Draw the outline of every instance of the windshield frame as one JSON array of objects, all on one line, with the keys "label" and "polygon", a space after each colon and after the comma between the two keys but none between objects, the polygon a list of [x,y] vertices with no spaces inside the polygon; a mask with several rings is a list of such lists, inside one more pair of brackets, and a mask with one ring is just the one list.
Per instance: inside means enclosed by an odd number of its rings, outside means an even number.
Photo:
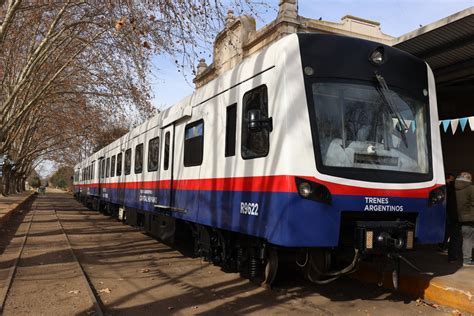
[{"label": "windshield frame", "polygon": [[415,96],[405,89],[393,86],[388,83],[388,87],[393,91],[398,92],[423,103],[426,109],[426,139],[428,166],[428,173],[421,173],[402,171],[385,170],[351,167],[337,167],[324,165],[322,158],[315,106],[312,87],[314,83],[343,83],[358,84],[376,87],[377,81],[372,81],[337,78],[311,77],[305,76],[305,85],[307,104],[309,113],[314,155],[315,155],[316,167],[319,173],[338,177],[364,181],[384,183],[405,183],[424,182],[431,181],[433,177],[432,145],[431,134],[431,114],[429,101],[426,99],[421,99]]}]

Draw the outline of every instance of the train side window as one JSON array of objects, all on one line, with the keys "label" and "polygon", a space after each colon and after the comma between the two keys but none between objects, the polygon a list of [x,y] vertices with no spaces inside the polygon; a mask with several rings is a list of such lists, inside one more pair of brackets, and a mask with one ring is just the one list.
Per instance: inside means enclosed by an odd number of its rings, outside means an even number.
[{"label": "train side window", "polygon": [[242,115],[242,131],[241,154],[243,159],[252,159],[267,156],[269,151],[269,138],[272,127],[272,120],[268,116],[268,102],[267,87],[263,85],[245,93],[243,98]]},{"label": "train side window", "polygon": [[155,137],[149,141],[148,148],[148,172],[154,171],[158,171],[159,153],[159,137]]},{"label": "train side window", "polygon": [[130,148],[125,151],[124,167],[124,171],[125,175],[129,175],[131,171],[131,148]]},{"label": "train side window", "polygon": [[170,132],[166,132],[165,136],[164,151],[164,166],[163,164],[164,170],[168,170],[169,166],[170,144]]},{"label": "train side window", "polygon": [[137,145],[135,149],[135,163],[134,168],[135,174],[139,174],[142,173],[143,167],[143,143],[138,145]]},{"label": "train side window", "polygon": [[225,147],[225,157],[235,156],[236,133],[237,106],[237,104],[235,103],[227,107],[226,112],[226,124]]},{"label": "train side window", "polygon": [[202,119],[195,122],[186,125],[185,129],[184,152],[184,166],[188,167],[201,165],[203,160],[204,130],[204,122]]},{"label": "train side window", "polygon": [[116,157],[115,155],[111,157],[111,161],[110,176],[113,177],[115,176],[115,169]]},{"label": "train side window", "polygon": [[95,177],[95,162],[93,162],[91,168],[91,179],[94,179]]},{"label": "train side window", "polygon": [[106,159],[106,168],[105,173],[106,173],[105,177],[108,178],[110,175],[110,157]]},{"label": "train side window", "polygon": [[119,153],[117,156],[117,165],[116,174],[117,176],[121,176],[122,172],[122,153]]},{"label": "train side window", "polygon": [[105,159],[102,159],[101,164],[101,178],[105,178],[105,161],[106,163]]}]

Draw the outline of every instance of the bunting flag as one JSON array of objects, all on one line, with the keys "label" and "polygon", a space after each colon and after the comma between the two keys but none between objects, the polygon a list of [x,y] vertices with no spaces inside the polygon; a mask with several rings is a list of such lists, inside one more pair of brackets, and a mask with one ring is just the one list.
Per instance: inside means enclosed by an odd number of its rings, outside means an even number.
[{"label": "bunting flag", "polygon": [[453,119],[451,120],[451,124],[452,134],[454,135],[457,129],[459,123],[459,119]]},{"label": "bunting flag", "polygon": [[468,120],[470,125],[471,131],[474,131],[474,117],[470,117]]},{"label": "bunting flag", "polygon": [[459,121],[461,127],[461,131],[464,132],[465,127],[468,121],[468,118],[460,118]]},{"label": "bunting flag", "polygon": [[447,131],[448,126],[449,128],[450,122],[449,120],[448,120],[442,120],[442,122],[441,120],[442,124],[445,134]]},{"label": "bunting flag", "polygon": [[[471,131],[474,131],[474,116],[470,116],[472,117],[467,117],[451,119],[441,120],[439,124],[442,126],[444,132],[447,133],[448,127],[451,126],[451,130],[453,135],[455,134],[458,128],[459,125],[462,133],[463,132],[464,132],[468,123]],[[414,121],[412,126],[413,126],[415,122]]]}]

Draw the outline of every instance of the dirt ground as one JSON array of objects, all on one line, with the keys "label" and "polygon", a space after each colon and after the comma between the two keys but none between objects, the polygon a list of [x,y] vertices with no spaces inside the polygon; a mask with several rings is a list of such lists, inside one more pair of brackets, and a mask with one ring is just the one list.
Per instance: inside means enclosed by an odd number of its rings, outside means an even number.
[{"label": "dirt ground", "polygon": [[[96,212],[87,209],[64,193],[51,193],[38,197],[29,213],[21,218],[24,224],[36,208],[29,240],[19,264],[18,272],[7,299],[4,315],[30,314],[57,315],[91,314],[91,300],[86,294],[84,281],[79,278],[77,269],[64,243],[64,236],[58,228],[57,220],[53,215],[55,210],[70,240],[75,253],[91,282],[106,315],[179,315],[198,314],[209,315],[238,314],[329,315],[333,314],[360,315],[452,315],[452,311],[444,308],[437,309],[417,302],[412,298],[392,293],[375,286],[363,284],[349,278],[343,278],[326,286],[318,286],[306,281],[295,272],[285,273],[272,290],[260,287],[234,273],[226,273],[218,267],[193,257],[184,249],[178,250],[158,241],[136,229]],[[13,245],[16,238],[25,232],[21,223],[16,230],[17,237],[2,234],[3,244]],[[11,260],[9,246],[1,252],[0,269],[4,268]]]}]

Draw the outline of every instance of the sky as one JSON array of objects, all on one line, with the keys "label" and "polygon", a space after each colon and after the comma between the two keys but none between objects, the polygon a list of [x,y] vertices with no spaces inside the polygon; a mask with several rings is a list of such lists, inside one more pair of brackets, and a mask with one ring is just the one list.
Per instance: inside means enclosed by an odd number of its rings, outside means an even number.
[{"label": "sky", "polygon": [[[309,18],[320,19],[333,22],[339,22],[342,17],[348,14],[380,22],[382,32],[395,37],[402,35],[423,26],[470,7],[474,5],[474,0],[299,0],[299,15]],[[154,58],[154,72],[151,80],[154,97],[153,104],[158,107],[164,108],[172,105],[193,92],[192,76],[190,69],[187,73],[188,83],[184,78],[183,73],[178,71],[171,57],[167,56],[159,56]],[[263,10],[260,15],[262,19],[257,19],[257,29],[274,20],[278,9],[278,0],[271,0],[267,2],[271,8]],[[209,58],[205,61],[209,64],[213,61]]]}]

